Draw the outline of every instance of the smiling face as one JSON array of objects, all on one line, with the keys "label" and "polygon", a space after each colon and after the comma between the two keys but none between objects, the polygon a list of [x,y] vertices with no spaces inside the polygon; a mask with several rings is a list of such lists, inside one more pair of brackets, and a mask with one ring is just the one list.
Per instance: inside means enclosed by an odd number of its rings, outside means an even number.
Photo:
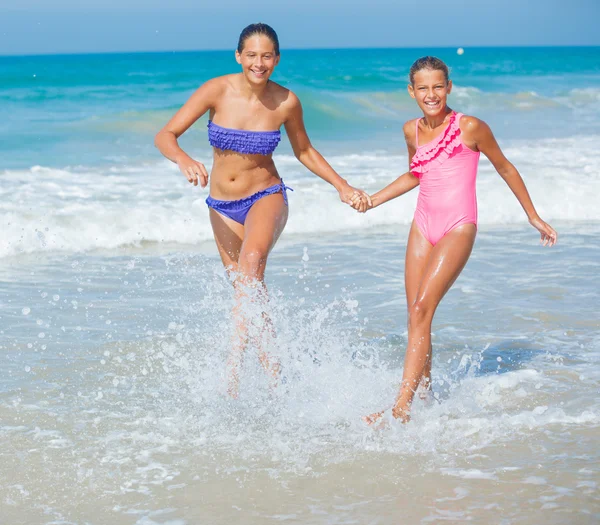
[{"label": "smiling face", "polygon": [[279,56],[276,52],[276,48],[274,43],[268,36],[260,34],[254,34],[245,39],[241,52],[236,50],[236,59],[238,63],[242,65],[242,71],[248,81],[252,84],[258,85],[266,83],[279,61]]},{"label": "smiling face", "polygon": [[418,105],[423,112],[425,116],[434,117],[446,111],[447,96],[450,94],[452,87],[452,81],[446,79],[444,71],[435,69],[421,69],[414,74],[413,79],[413,83],[408,85],[408,89],[410,96],[416,100]]}]

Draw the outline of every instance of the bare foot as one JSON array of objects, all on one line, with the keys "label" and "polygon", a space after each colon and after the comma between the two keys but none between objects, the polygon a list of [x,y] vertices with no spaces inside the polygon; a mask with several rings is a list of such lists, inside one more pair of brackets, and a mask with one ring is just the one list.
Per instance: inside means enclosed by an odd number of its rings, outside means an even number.
[{"label": "bare foot", "polygon": [[399,419],[400,419],[402,423],[408,423],[410,420],[410,409],[395,406],[392,410],[392,414],[394,418]]},{"label": "bare foot", "polygon": [[[386,427],[388,422],[382,420],[383,417],[387,409],[382,411],[371,414],[367,416],[363,416],[362,420],[370,426],[376,429],[380,429]],[[395,419],[399,419],[403,423],[408,423],[410,420],[410,409],[407,409],[399,407],[392,407],[392,415]]]},{"label": "bare foot", "polygon": [[370,426],[372,426],[376,423],[380,421],[380,420],[383,416],[385,411],[380,411],[367,416],[363,416],[361,419],[367,424]]}]

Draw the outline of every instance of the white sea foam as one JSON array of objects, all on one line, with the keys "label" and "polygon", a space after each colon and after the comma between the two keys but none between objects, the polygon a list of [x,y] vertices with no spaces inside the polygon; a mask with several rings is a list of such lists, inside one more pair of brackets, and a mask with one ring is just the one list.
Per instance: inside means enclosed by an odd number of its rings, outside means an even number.
[{"label": "white sea foam", "polygon": [[[361,416],[391,404],[397,391],[406,339],[399,244],[406,238],[362,232],[338,236],[333,262],[327,235],[281,244],[269,265],[270,313],[277,336],[268,349],[282,361],[282,380],[273,390],[252,346],[248,348],[242,372],[240,398],[234,402],[226,395],[225,364],[230,346],[233,292],[215,253],[210,258],[183,251],[169,255],[56,254],[51,257],[25,258],[17,265],[5,259],[0,349],[6,371],[0,392],[0,486],[8,522],[45,522],[28,515],[38,513],[78,523],[82,506],[110,523],[161,522],[185,517],[187,521],[217,523],[232,504],[219,501],[222,492],[253,500],[276,493],[253,523],[265,523],[277,508],[281,515],[297,511],[297,502],[284,499],[299,483],[316,486],[310,494],[312,508],[324,509],[323,517],[344,515],[366,523],[372,514],[371,502],[358,517],[365,500],[389,502],[401,486],[425,496],[419,511],[438,516],[458,503],[467,516],[499,501],[498,486],[516,494],[520,516],[527,511],[540,515],[540,497],[557,498],[561,489],[574,491],[567,501],[553,500],[561,508],[594,508],[597,453],[593,445],[600,419],[597,321],[591,280],[595,268],[577,267],[577,261],[594,258],[593,250],[559,248],[543,257],[521,248],[518,238],[500,242],[484,234],[460,280],[472,290],[468,295],[453,287],[436,316],[433,336],[434,356],[433,379],[436,401],[428,405],[416,400],[410,425],[402,425],[386,413],[388,427],[375,432],[361,421]],[[353,488],[345,500],[337,493],[340,483]],[[188,515],[190,493],[203,498]],[[256,305],[248,305],[254,319],[264,319]],[[524,228],[512,228],[514,235],[523,235]]]},{"label": "white sea foam", "polygon": [[[0,216],[3,232],[0,248],[0,257],[48,250],[83,251],[139,244],[143,242],[197,244],[212,239],[205,199],[209,190],[190,186],[173,166],[165,161],[154,165],[113,167],[108,169],[77,167],[54,169],[36,166],[28,170],[2,172]],[[506,154],[520,170],[541,216],[547,220],[600,221],[600,208],[595,204],[600,191],[600,154],[597,145],[599,137],[581,137],[508,143],[504,148]],[[310,174],[292,156],[281,154],[275,159],[287,185],[295,189],[289,195],[291,211],[285,235],[345,231],[411,223],[418,190],[362,216],[342,204],[333,188]],[[354,185],[374,193],[406,170],[407,156],[375,150],[369,153],[333,156],[327,160]],[[523,223],[526,219],[517,201],[488,161],[482,158],[478,180],[479,217],[481,225]]]}]

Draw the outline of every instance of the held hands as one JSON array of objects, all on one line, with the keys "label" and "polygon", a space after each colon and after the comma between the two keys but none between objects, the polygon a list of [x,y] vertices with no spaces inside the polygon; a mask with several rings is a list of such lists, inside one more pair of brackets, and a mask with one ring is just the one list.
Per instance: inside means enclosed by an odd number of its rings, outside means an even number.
[{"label": "held hands", "polygon": [[357,190],[352,196],[349,205],[360,213],[365,213],[370,209],[374,207],[371,197],[365,192],[361,190]]},{"label": "held hands", "polygon": [[208,183],[208,173],[204,165],[188,156],[186,155],[178,159],[177,160],[177,164],[180,170],[190,183],[197,187],[199,181],[202,188],[204,188]]},{"label": "held hands", "polygon": [[550,225],[545,222],[538,216],[529,220],[530,224],[539,231],[541,236],[539,241],[545,246],[553,246],[557,241],[557,233]]},{"label": "held hands", "polygon": [[339,191],[341,201],[349,205],[353,208],[362,213],[373,207],[371,198],[364,190],[357,189],[347,184],[337,191]]}]

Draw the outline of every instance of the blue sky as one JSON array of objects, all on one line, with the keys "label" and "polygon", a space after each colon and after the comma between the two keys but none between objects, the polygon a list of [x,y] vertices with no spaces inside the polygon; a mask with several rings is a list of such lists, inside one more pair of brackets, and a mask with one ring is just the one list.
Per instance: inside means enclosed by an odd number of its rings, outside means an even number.
[{"label": "blue sky", "polygon": [[0,55],[17,54],[174,50],[234,49],[240,30],[247,24],[260,21],[271,24],[279,34],[282,48],[381,47],[563,45],[600,45],[600,0],[416,0],[409,2],[402,0],[306,0],[299,2],[284,0],[59,0],[0,0]]}]

